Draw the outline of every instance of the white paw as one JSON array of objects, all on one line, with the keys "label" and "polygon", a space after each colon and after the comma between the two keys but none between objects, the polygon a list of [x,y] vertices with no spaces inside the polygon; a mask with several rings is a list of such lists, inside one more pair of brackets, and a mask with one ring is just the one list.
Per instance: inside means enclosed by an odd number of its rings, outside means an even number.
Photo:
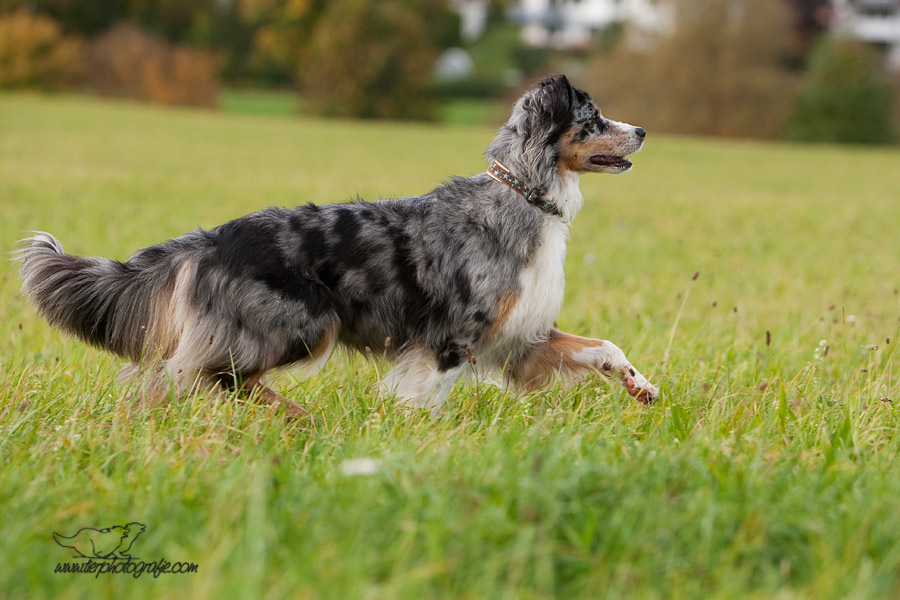
[{"label": "white paw", "polygon": [[627,366],[622,369],[622,382],[629,394],[645,404],[651,404],[659,398],[659,389],[648,381],[648,380],[631,366]]}]

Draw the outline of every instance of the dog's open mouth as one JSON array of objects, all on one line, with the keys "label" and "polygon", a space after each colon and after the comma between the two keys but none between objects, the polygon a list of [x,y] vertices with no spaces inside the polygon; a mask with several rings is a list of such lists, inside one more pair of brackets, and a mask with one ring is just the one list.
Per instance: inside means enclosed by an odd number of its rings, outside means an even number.
[{"label": "dog's open mouth", "polygon": [[632,167],[632,162],[624,157],[608,155],[594,155],[589,158],[591,164],[598,166],[616,169],[626,169]]}]

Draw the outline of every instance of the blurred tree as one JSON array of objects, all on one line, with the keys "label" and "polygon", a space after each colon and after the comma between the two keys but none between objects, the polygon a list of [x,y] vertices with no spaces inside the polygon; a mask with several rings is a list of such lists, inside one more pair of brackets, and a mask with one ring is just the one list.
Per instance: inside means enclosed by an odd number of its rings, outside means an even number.
[{"label": "blurred tree", "polygon": [[598,56],[591,68],[591,88],[602,105],[622,117],[641,124],[647,129],[678,133],[772,138],[780,135],[789,112],[794,78],[783,64],[792,38],[787,9],[783,0],[759,0],[751,4],[740,0],[675,0],[675,24],[671,32],[650,45],[633,50],[629,45],[630,36],[627,29],[614,51]]},{"label": "blurred tree", "polygon": [[[315,37],[315,30],[330,4],[327,0],[239,0],[243,21],[252,24],[254,30],[251,57],[249,63],[252,70],[267,81],[285,83],[295,79],[302,70],[301,65],[307,60],[311,42]],[[438,48],[447,48],[459,44],[459,16],[449,9],[447,0],[399,0],[398,4],[408,11],[410,18],[420,19],[426,37]]]},{"label": "blurred tree", "polygon": [[894,90],[881,65],[878,53],[860,42],[837,38],[827,38],[814,49],[810,59],[810,67],[805,81],[796,98],[787,131],[787,138],[800,141],[857,143],[888,143],[896,139],[892,117]]},{"label": "blurred tree", "polygon": [[222,51],[222,61],[219,75],[224,80],[243,83],[250,81],[256,84],[270,84],[268,79],[260,76],[252,67],[253,40],[256,24],[244,18],[240,9],[240,2],[222,2],[218,9],[208,15],[209,20],[200,25],[195,26],[194,33],[189,41],[194,45],[206,46]]},{"label": "blurred tree", "polygon": [[52,19],[21,10],[10,14],[0,14],[0,88],[12,88],[53,89],[60,87],[75,77],[81,59],[82,45],[79,40],[62,34],[60,26]]},{"label": "blurred tree", "polygon": [[252,48],[248,62],[248,68],[259,79],[268,83],[284,85],[295,82],[298,70],[298,63],[302,61],[315,27],[328,4],[326,0],[239,0],[240,10],[243,22],[250,23],[253,29]]},{"label": "blurred tree", "polygon": [[89,36],[98,34],[108,29],[115,23],[126,20],[138,22],[143,28],[172,41],[183,41],[194,26],[197,19],[208,17],[217,4],[208,0],[20,0],[20,6],[33,12],[48,15],[60,23],[66,32]]},{"label": "blurred tree", "polygon": [[449,0],[419,0],[415,2],[405,0],[410,10],[416,12],[422,20],[425,28],[425,32],[430,41],[439,49],[444,49],[461,45],[460,30],[461,25],[459,13],[450,9]]},{"label": "blurred tree", "polygon": [[400,0],[392,2],[372,2],[368,0],[333,0],[318,21],[309,46],[302,55],[299,73],[302,89],[312,108],[321,114],[353,117],[422,119],[431,117],[432,101],[429,86],[433,66],[437,53],[422,17],[425,4],[424,0]]},{"label": "blurred tree", "polygon": [[76,0],[0,0],[0,10],[7,12],[18,10],[22,10],[37,14],[48,16],[57,22],[62,28],[63,32],[89,36],[100,32],[104,30],[117,20],[127,17],[130,10],[130,5],[133,0],[109,0],[102,2],[96,2]]},{"label": "blurred tree", "polygon": [[827,31],[833,18],[833,9],[831,0],[787,0],[790,10],[792,24],[794,32],[795,44],[792,58],[796,64],[802,64],[806,56],[820,36]]}]

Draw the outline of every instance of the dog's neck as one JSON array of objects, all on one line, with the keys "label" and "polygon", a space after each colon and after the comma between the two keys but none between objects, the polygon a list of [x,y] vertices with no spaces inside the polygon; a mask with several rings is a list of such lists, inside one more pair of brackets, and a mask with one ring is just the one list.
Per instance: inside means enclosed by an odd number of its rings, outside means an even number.
[{"label": "dog's neck", "polygon": [[[549,215],[559,218],[565,223],[571,223],[582,207],[583,199],[579,186],[580,176],[577,172],[567,171],[557,173],[541,186],[537,186],[526,177],[521,175],[528,172],[521,165],[519,170],[512,168],[508,168],[497,159],[492,159],[491,167],[486,171],[489,176],[513,189],[527,201],[539,208]],[[508,175],[508,179],[503,178]]]},{"label": "dog's neck", "polygon": [[539,158],[531,157],[521,152],[510,152],[509,148],[514,140],[507,139],[510,133],[504,129],[488,149],[486,154],[489,161],[501,164],[523,184],[530,190],[537,189],[543,191],[542,202],[551,204],[555,208],[563,222],[570,224],[581,208],[583,200],[579,187],[580,174],[570,171],[561,171],[556,163],[556,157],[549,151],[543,152]]},{"label": "dog's neck", "polygon": [[518,177],[498,161],[494,160],[487,171],[488,175],[497,181],[507,186],[519,194],[529,203],[539,208],[545,212],[560,218],[564,217],[562,211],[552,202],[545,199],[545,189],[530,187],[523,180]]},{"label": "dog's neck", "polygon": [[583,197],[579,187],[580,177],[579,173],[572,171],[564,171],[552,180],[545,193],[545,197],[556,205],[562,214],[562,221],[568,224],[572,222],[582,207],[583,203]]}]

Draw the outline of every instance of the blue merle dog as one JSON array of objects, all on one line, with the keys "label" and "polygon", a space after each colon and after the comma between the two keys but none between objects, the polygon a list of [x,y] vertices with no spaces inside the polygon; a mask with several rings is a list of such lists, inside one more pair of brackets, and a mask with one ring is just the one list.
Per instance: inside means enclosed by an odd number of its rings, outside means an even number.
[{"label": "blue merle dog", "polygon": [[582,173],[623,173],[632,167],[626,156],[642,148],[645,130],[605,118],[586,92],[571,85],[563,75],[548,78],[522,96],[486,152],[489,171],[466,178],[457,178],[422,196],[368,202],[266,209],[207,231],[199,230],[136,252],[125,262],[67,255],[53,236],[41,232],[22,242],[20,274],[25,292],[50,324],[133,361],[124,373],[145,375],[144,391],[164,395],[173,387],[176,395],[215,385],[251,392],[253,396],[302,415],[303,409],[265,387],[262,378],[270,370],[298,366],[324,367],[337,344],[358,350],[383,349],[396,363],[380,384],[405,406],[438,410],[469,363],[500,375],[504,383],[526,391],[561,377],[572,381],[597,373],[618,379],[633,397],[651,403],[659,393],[614,343],[562,333],[553,326],[563,301],[565,249],[570,225],[583,203],[578,180]]}]

